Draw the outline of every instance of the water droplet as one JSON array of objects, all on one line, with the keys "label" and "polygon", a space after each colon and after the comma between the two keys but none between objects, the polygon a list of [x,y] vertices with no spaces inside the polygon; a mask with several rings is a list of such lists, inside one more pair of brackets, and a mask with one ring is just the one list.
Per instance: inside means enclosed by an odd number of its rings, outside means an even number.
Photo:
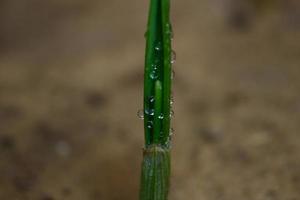
[{"label": "water droplet", "polygon": [[170,105],[173,105],[174,103],[174,98],[172,94],[170,97]]},{"label": "water droplet", "polygon": [[171,79],[173,80],[175,76],[175,72],[176,71],[172,70],[171,75]]},{"label": "water droplet", "polygon": [[144,110],[140,109],[139,111],[138,109],[137,115],[139,118],[143,120],[144,118]]},{"label": "water droplet", "polygon": [[146,109],[145,112],[145,114],[152,116],[154,115],[154,109]]},{"label": "water droplet", "polygon": [[169,136],[165,143],[165,146],[168,148],[172,147],[171,146],[171,138]]},{"label": "water droplet", "polygon": [[174,36],[172,29],[172,28],[171,24],[166,24],[166,33],[170,35],[170,39],[173,40]]},{"label": "water droplet", "polygon": [[[157,62],[156,60],[154,65],[153,63],[151,66],[154,70],[157,70],[159,65],[155,63],[157,63]],[[158,62],[159,62],[159,61],[158,60]]]},{"label": "water droplet", "polygon": [[163,119],[164,117],[165,116],[161,113],[158,117],[159,119]]},{"label": "water droplet", "polygon": [[161,51],[162,50],[162,46],[161,42],[159,42],[155,45],[154,49],[157,51]]},{"label": "water droplet", "polygon": [[158,42],[155,47],[154,47],[156,51],[160,51],[162,48],[162,44],[159,42]]},{"label": "water droplet", "polygon": [[152,129],[153,127],[153,123],[154,122],[150,121],[148,122],[147,123],[147,128]]},{"label": "water droplet", "polygon": [[150,78],[154,80],[158,78],[158,72],[155,70],[154,70],[150,72]]},{"label": "water droplet", "polygon": [[170,23],[167,23],[166,25],[166,29],[167,33],[173,32],[172,31],[172,27]]},{"label": "water droplet", "polygon": [[172,109],[170,112],[170,117],[172,118],[174,115],[174,111]]},{"label": "water droplet", "polygon": [[170,33],[170,36],[171,42],[174,38],[174,32],[172,30]]},{"label": "water droplet", "polygon": [[173,49],[171,52],[171,64],[174,64],[176,61],[176,56],[177,56],[175,51]]},{"label": "water droplet", "polygon": [[169,136],[172,137],[174,134],[174,130],[175,132],[174,128],[171,127],[169,132]]},{"label": "water droplet", "polygon": [[150,96],[149,98],[149,102],[152,103],[154,103],[155,99],[153,96]]}]

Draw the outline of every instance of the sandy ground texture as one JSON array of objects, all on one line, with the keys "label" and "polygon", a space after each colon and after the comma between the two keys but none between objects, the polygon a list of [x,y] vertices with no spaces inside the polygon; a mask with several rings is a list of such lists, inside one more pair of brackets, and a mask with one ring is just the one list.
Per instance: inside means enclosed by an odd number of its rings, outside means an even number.
[{"label": "sandy ground texture", "polygon": [[[24,1],[6,0],[0,2],[0,198],[0,200],[121,200],[138,199],[138,188],[143,142],[143,124],[135,114],[142,106],[144,36],[148,5],[148,1],[49,0],[45,1],[33,0]],[[175,98],[173,126],[175,130],[172,154],[172,185],[170,193],[170,200],[300,200],[300,34],[297,1],[289,0],[290,4],[284,6],[278,2],[274,5],[268,1],[261,5],[254,1],[246,0],[239,4],[233,0],[173,0],[172,5],[172,15],[175,33],[174,48],[177,53],[177,61],[174,67],[176,72],[173,89]]]}]

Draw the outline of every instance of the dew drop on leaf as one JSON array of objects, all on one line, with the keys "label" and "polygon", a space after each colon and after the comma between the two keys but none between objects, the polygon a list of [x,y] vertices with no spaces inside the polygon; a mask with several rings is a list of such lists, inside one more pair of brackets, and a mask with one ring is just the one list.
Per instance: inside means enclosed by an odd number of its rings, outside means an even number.
[{"label": "dew drop on leaf", "polygon": [[153,96],[150,96],[149,98],[149,102],[152,103],[154,103],[155,99]]},{"label": "dew drop on leaf", "polygon": [[156,80],[158,77],[158,72],[155,70],[154,70],[150,72],[150,77],[151,79]]},{"label": "dew drop on leaf", "polygon": [[162,49],[161,45],[162,46],[160,42],[159,42],[154,46],[156,47],[154,47],[156,51],[160,51]]},{"label": "dew drop on leaf", "polygon": [[154,109],[146,109],[145,112],[145,114],[152,116],[154,115]]},{"label": "dew drop on leaf", "polygon": [[[154,63],[156,64],[153,64],[151,65],[152,69],[157,70],[158,68],[158,64]],[[156,61],[155,60],[155,62],[156,62]]]},{"label": "dew drop on leaf", "polygon": [[174,128],[170,128],[169,135],[171,138],[174,134]]},{"label": "dew drop on leaf", "polygon": [[172,70],[171,75],[171,79],[173,80],[175,76],[175,72],[176,71]]},{"label": "dew drop on leaf", "polygon": [[153,123],[154,122],[151,121],[147,122],[147,127],[148,129],[152,129],[153,127]]},{"label": "dew drop on leaf", "polygon": [[138,110],[137,114],[138,118],[143,120],[144,118],[144,111],[145,110],[142,109]]},{"label": "dew drop on leaf", "polygon": [[174,103],[174,98],[172,94],[170,97],[170,105],[173,105]]},{"label": "dew drop on leaf", "polygon": [[174,64],[176,61],[176,56],[177,56],[175,51],[173,49],[171,52],[171,64]]},{"label": "dew drop on leaf", "polygon": [[158,117],[159,119],[163,119],[164,117],[165,116],[161,113]]},{"label": "dew drop on leaf", "polygon": [[170,117],[172,118],[174,115],[174,111],[172,109],[170,112]]}]

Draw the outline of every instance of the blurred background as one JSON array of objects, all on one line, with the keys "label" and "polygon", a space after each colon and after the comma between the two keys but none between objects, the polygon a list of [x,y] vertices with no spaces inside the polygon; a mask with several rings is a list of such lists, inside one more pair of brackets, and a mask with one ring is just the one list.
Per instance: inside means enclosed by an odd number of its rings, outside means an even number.
[{"label": "blurred background", "polygon": [[[111,200],[138,199],[139,177],[143,143],[143,123],[135,114],[142,107],[143,91],[144,36],[149,0],[116,1],[88,0],[0,0],[0,200]],[[177,53],[177,61],[173,68],[176,72],[173,89],[175,98],[173,126],[175,130],[172,154],[172,182],[170,200],[300,200],[300,68],[300,0],[172,0],[172,18],[175,35],[173,47]]]}]

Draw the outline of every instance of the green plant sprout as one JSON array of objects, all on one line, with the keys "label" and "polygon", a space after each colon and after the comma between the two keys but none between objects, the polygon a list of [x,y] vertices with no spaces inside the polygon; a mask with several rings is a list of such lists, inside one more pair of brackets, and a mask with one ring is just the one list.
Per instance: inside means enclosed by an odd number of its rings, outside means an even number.
[{"label": "green plant sprout", "polygon": [[171,46],[171,42],[173,35],[169,14],[170,8],[170,0],[150,0],[150,6],[147,30],[145,34],[146,42],[145,69],[144,76],[144,109],[139,112],[139,116],[144,119],[145,145],[143,157],[141,178],[140,195],[140,200],[167,200],[168,196],[170,173],[170,146],[172,130],[170,126],[170,121],[173,114],[171,107],[173,101],[171,95],[171,83],[173,74],[172,69],[172,65],[175,59],[175,54],[172,50]]}]

